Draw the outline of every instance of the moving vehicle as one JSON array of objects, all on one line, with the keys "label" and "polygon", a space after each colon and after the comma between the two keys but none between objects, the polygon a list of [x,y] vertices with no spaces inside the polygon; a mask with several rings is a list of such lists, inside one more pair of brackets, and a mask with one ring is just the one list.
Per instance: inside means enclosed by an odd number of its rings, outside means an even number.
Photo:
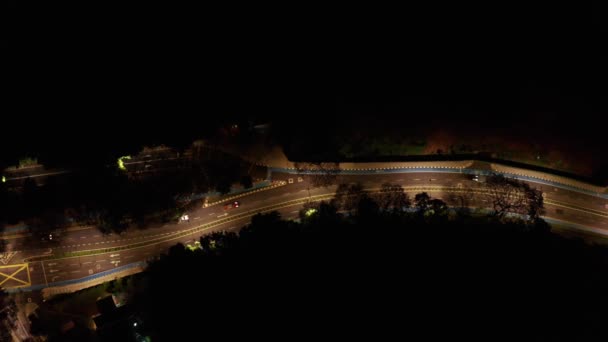
[{"label": "moving vehicle", "polygon": [[234,208],[238,208],[240,206],[240,202],[238,201],[234,201],[234,202],[224,205],[224,210],[229,210]]}]

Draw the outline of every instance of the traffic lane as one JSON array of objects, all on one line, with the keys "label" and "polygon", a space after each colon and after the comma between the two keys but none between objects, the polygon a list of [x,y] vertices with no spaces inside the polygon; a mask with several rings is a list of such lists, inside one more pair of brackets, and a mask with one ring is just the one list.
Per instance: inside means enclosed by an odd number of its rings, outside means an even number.
[{"label": "traffic lane", "polygon": [[[472,180],[472,176],[468,174],[454,173],[422,172],[416,173],[397,173],[381,174],[359,175],[338,175],[336,183],[351,183],[374,184],[378,186],[384,183],[392,183],[406,186],[413,185],[433,185],[456,186],[460,184],[472,186],[472,185],[481,184]],[[533,188],[541,189],[548,197],[579,204],[584,205],[597,210],[607,210],[608,200],[595,196],[570,190],[529,181],[522,181],[528,184]],[[279,174],[280,179],[292,177],[294,175],[285,174]],[[310,176],[303,176],[304,183],[308,183]]]},{"label": "traffic lane", "polygon": [[[325,188],[317,188],[309,189],[306,179],[304,182],[290,184],[278,188],[252,194],[246,197],[239,208],[235,208],[225,212],[222,205],[203,209],[199,209],[189,215],[193,218],[192,222],[166,225],[162,229],[150,228],[144,231],[137,231],[133,233],[127,233],[119,236],[115,235],[106,236],[99,234],[87,235],[91,232],[79,231],[68,235],[67,241],[84,241],[78,244],[64,244],[57,249],[75,248],[80,249],[94,249],[114,247],[134,242],[155,239],[182,229],[187,229],[193,226],[210,222],[219,217],[223,217],[245,211],[273,205],[278,202],[291,200],[305,197],[304,191],[308,195],[329,194],[335,192],[336,186]],[[404,182],[406,187],[408,179],[399,174],[390,174],[391,178],[384,174],[379,180],[377,176],[340,176],[344,182],[362,182],[366,187],[379,188],[382,182],[390,182],[397,183]],[[466,180],[465,175],[436,173],[431,175],[429,179],[434,184],[425,184],[413,183],[422,186],[428,185],[443,186],[450,186],[443,178],[433,178],[447,175],[449,179],[460,184]],[[410,181],[415,182],[417,175],[413,174]],[[99,241],[91,240],[95,238]],[[210,210],[205,209],[215,208]]]},{"label": "traffic lane", "polygon": [[250,216],[230,222],[223,223],[200,232],[199,232],[175,239],[145,246],[121,251],[87,256],[48,260],[41,262],[35,262],[30,265],[41,265],[34,269],[35,275],[32,279],[32,285],[43,284],[83,278],[92,275],[132,263],[150,261],[156,259],[161,253],[167,253],[170,247],[178,243],[186,244],[193,243],[195,239],[198,240],[201,236],[215,232],[224,231],[238,231],[250,221]]},{"label": "traffic lane", "polygon": [[[228,210],[224,210],[224,204],[217,205],[205,208],[201,207],[186,213],[189,217],[189,222],[180,221],[176,223],[169,223],[157,226],[150,226],[143,230],[139,229],[133,229],[121,234],[114,234],[104,235],[95,230],[89,231],[67,232],[60,238],[65,246],[74,247],[93,247],[101,245],[111,247],[126,241],[131,242],[138,240],[142,240],[161,237],[174,232],[191,228],[199,225],[208,223],[231,214],[238,213],[273,204],[281,200],[281,196],[290,195],[280,187],[251,194],[247,196],[247,200],[235,199],[241,202],[240,208],[232,208]],[[315,193],[323,192],[320,189],[312,192]],[[232,200],[225,203],[231,204]]]},{"label": "traffic lane", "polygon": [[[238,230],[250,221],[250,217],[246,217],[235,221],[223,223],[200,232],[195,233],[181,238],[152,245],[114,253],[108,253],[92,256],[51,261],[46,261],[46,266],[49,270],[51,279],[50,282],[72,279],[78,279],[86,276],[80,268],[87,267],[86,273],[94,272],[92,274],[118,267],[121,263],[124,264],[139,261],[146,261],[164,252],[171,246],[178,242],[186,244],[192,243],[201,236],[215,231],[232,230]],[[568,211],[564,211],[556,218],[567,221],[577,221],[592,225],[598,221],[588,215],[581,213],[576,213]],[[298,217],[299,211],[303,205],[295,204],[288,207],[279,209],[279,211],[284,218],[290,219]],[[440,191],[428,191],[437,198],[445,197],[449,202],[449,197],[446,192]],[[487,206],[487,200],[480,196],[474,199],[474,204],[480,206]],[[548,207],[549,211],[557,209],[549,205]],[[77,264],[75,259],[79,259]]]},{"label": "traffic lane", "polygon": [[[579,193],[571,190],[563,189],[551,186],[541,185],[536,187],[544,192],[548,198],[574,203],[583,204],[587,207],[593,209],[608,212],[608,200],[599,197],[586,194]],[[532,185],[539,185],[535,183],[530,183],[532,187]]]},{"label": "traffic lane", "polygon": [[[604,234],[608,234],[608,219],[591,212],[587,212],[574,208],[566,208],[562,206],[554,205],[549,203],[545,203],[544,217],[553,218],[574,223],[577,224],[605,230]],[[469,200],[469,206],[476,207],[491,208],[491,199],[487,196],[476,194],[471,198]],[[428,192],[431,196],[442,199],[451,206],[455,206],[459,205],[453,196],[450,196],[450,192],[439,190],[430,190]]]},{"label": "traffic lane", "polygon": [[[144,231],[129,232],[122,235],[112,235],[106,236],[98,233],[90,235],[92,231],[83,231],[69,232],[66,241],[82,241],[82,243],[74,244],[65,243],[56,249],[63,250],[72,248],[81,249],[94,249],[121,246],[127,243],[134,243],[138,240],[143,241],[158,238],[182,229],[187,229],[193,226],[210,222],[222,215],[223,217],[245,211],[273,205],[279,202],[302,198],[308,195],[329,194],[335,192],[336,186],[325,188],[316,188],[310,189],[306,179],[302,182],[290,184],[277,188],[248,195],[241,202],[241,206],[224,212],[222,205],[206,208],[201,208],[191,213],[192,222],[166,225],[161,228],[150,228]],[[466,178],[467,175],[438,173],[423,173],[429,177],[427,183],[417,174],[407,174],[412,177],[405,177],[401,174],[396,174],[364,176],[340,176],[342,182],[361,182],[366,187],[379,188],[382,183],[391,182],[408,186],[408,181],[412,184],[424,186],[428,185],[441,186],[450,186],[450,182],[460,184],[466,181],[472,186],[477,184]]]},{"label": "traffic lane", "polygon": [[[282,200],[289,200],[303,197],[305,187],[308,195],[309,190],[311,195],[335,192],[335,187],[329,188],[319,188],[310,190],[308,184],[304,182],[300,182],[300,184],[292,186],[286,186],[264,192],[255,193],[253,197],[257,196],[264,199],[255,202],[255,198],[251,198],[247,201],[248,205],[244,205],[246,210],[252,199],[258,208],[262,207],[266,204],[273,205]],[[346,176],[341,178],[348,182],[358,182],[368,183],[366,187],[375,187],[387,181],[391,182],[404,183],[410,182],[416,184],[420,184],[415,182],[423,180],[415,174],[408,178],[398,174],[395,174],[390,177],[383,176],[378,178],[371,176]],[[57,265],[50,265],[49,273],[57,273],[52,277],[64,277],[67,272],[73,273],[74,276],[79,276],[82,271],[77,269],[76,264],[69,264],[60,269],[54,268]],[[466,180],[465,176],[450,174],[446,178],[459,182]],[[443,178],[434,178],[432,174],[428,182],[435,181],[434,185],[446,185]],[[577,220],[585,219],[586,214],[578,214],[578,216],[570,217],[565,213],[566,219]],[[145,238],[156,237],[163,234],[150,235],[147,230],[140,238]],[[102,271],[106,268],[103,264],[106,260],[102,259],[96,261],[96,265],[100,265]],[[287,212],[283,215],[286,217],[291,213],[295,218],[298,210],[294,210],[291,212]],[[217,206],[215,210],[208,210],[214,215],[222,211],[217,210],[222,206]],[[121,244],[129,240],[124,238],[116,242]],[[76,232],[74,237],[79,237],[85,232]],[[175,230],[176,225],[172,225],[168,230]],[[116,266],[117,263],[108,263],[108,269],[112,265]],[[437,177],[444,176],[447,174],[438,173]],[[220,230],[224,229],[220,226],[213,230]],[[167,247],[173,244],[173,242],[167,242]],[[238,213],[238,208],[236,208],[234,213]],[[83,248],[76,248],[77,251]]]},{"label": "traffic lane", "polygon": [[[46,267],[53,267],[54,273],[49,281],[52,282],[81,278],[134,262],[149,261],[156,259],[160,254],[168,252],[169,248],[177,243],[181,243],[185,245],[194,243],[194,241],[199,240],[202,236],[223,231],[232,231],[237,232],[250,222],[250,217],[245,217],[229,222],[223,223],[200,232],[195,233],[176,239],[134,249],[112,253],[107,253],[91,256],[60,259],[45,261]],[[285,208],[282,208],[278,210],[282,217],[289,219],[298,217],[298,213],[302,206],[301,204],[295,204]]]},{"label": "traffic lane", "polygon": [[[131,229],[122,234],[103,234],[94,227],[90,227],[75,229],[70,228],[53,234],[53,241],[45,241],[33,240],[31,236],[27,236],[6,240],[12,248],[29,255],[37,255],[40,250],[51,248],[56,249],[75,248],[73,247],[87,248],[113,246],[124,241],[132,241],[138,239],[145,239],[155,237],[159,237],[167,233],[173,232],[182,228],[187,228],[184,222],[166,224],[151,226],[143,230],[139,229]],[[195,211],[190,213],[191,220],[190,225],[204,223],[213,219],[213,215],[220,215],[225,212],[222,206],[215,206],[207,208],[200,208]]]}]

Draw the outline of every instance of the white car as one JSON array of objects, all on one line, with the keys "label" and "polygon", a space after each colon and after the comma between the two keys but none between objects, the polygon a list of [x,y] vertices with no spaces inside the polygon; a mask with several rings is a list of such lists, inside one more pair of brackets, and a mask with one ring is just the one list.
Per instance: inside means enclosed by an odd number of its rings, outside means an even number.
[{"label": "white car", "polygon": [[181,217],[181,221],[189,221],[189,217],[188,215],[184,215]]}]

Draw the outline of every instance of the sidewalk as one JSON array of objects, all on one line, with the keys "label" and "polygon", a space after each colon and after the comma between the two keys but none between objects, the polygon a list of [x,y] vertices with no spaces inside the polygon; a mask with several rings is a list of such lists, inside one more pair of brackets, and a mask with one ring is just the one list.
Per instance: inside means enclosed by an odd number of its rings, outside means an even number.
[{"label": "sidewalk", "polygon": [[78,291],[87,288],[102,284],[102,283],[107,282],[134,274],[142,272],[145,268],[142,266],[138,266],[129,268],[116,272],[107,274],[100,277],[96,277],[86,281],[60,286],[53,286],[42,289],[42,294],[45,301],[52,297],[59,294],[66,293],[70,293]]}]

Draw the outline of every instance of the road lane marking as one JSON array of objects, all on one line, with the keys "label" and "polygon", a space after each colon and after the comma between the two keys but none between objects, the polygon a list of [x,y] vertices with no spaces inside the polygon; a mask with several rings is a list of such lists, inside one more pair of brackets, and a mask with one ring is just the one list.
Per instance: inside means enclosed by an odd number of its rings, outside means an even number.
[{"label": "road lane marking", "polygon": [[[317,201],[334,197],[333,193],[316,195],[305,198],[291,200],[251,210],[238,214],[229,218],[225,218],[214,222],[210,222],[178,231],[174,231],[152,236],[148,236],[147,240],[134,244],[128,244],[120,246],[115,246],[116,250],[130,250],[154,246],[171,241],[180,239],[191,234],[202,233],[210,229],[224,225],[228,222],[245,220],[258,213],[276,210],[302,204],[308,201]],[[439,186],[420,186],[416,187],[404,187],[406,191],[422,191],[435,192],[439,191],[454,192],[462,192],[462,189],[454,189],[449,187]],[[103,249],[94,250],[86,250],[75,252],[81,254],[85,253],[88,255],[96,255],[106,254]],[[56,258],[63,259],[78,257],[77,255],[67,255]],[[367,192],[376,192],[380,189],[366,189]],[[121,242],[125,240],[115,240],[112,242]],[[481,191],[473,191],[476,193],[485,193]],[[159,236],[167,236],[168,238],[164,239]]]},{"label": "road lane marking", "polygon": [[[22,287],[31,285],[31,280],[29,270],[28,263],[21,264],[17,264],[5,266],[0,266],[0,287],[8,281],[12,280],[22,284],[23,285],[12,286],[8,286],[5,288],[11,288]],[[26,274],[27,276],[27,281],[24,279],[20,279],[16,276]]]},{"label": "road lane marking", "polygon": [[0,253],[0,261],[4,264],[6,265],[14,256],[14,255],[18,253],[15,251],[11,251],[13,252]]}]

